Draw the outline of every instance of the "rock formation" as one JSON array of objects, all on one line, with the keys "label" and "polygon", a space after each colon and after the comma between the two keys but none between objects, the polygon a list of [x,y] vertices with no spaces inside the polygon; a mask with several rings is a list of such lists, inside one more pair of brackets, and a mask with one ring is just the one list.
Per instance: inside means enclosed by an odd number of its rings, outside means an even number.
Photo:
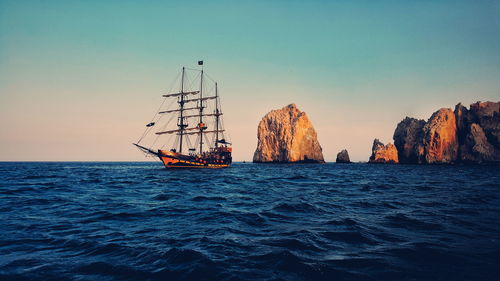
[{"label": "rock formation", "polygon": [[468,109],[460,103],[455,106],[454,114],[455,112],[455,117],[457,124],[457,136],[459,140],[459,145],[462,145],[467,135],[471,121],[469,120],[470,118]]},{"label": "rock formation", "polygon": [[455,107],[455,114],[457,121],[457,132],[459,143],[459,149],[458,162],[470,163],[496,162],[500,161],[500,102],[478,102],[471,105],[468,111],[463,105],[459,104]]},{"label": "rock formation", "polygon": [[373,143],[372,150],[372,154],[369,160],[369,163],[397,163],[399,162],[398,157],[398,152],[396,148],[393,144],[389,143],[386,146],[377,139],[375,139]]},{"label": "rock formation", "polygon": [[397,126],[393,136],[394,144],[396,146],[398,153],[398,158],[401,163],[424,163],[425,159],[424,157],[423,134],[423,128],[426,123],[424,120],[418,120],[414,118],[407,117],[400,122]]},{"label": "rock formation", "polygon": [[500,159],[500,151],[491,144],[488,141],[482,127],[475,123],[472,123],[470,126],[469,132],[466,137],[464,144],[461,147],[461,156],[460,161],[467,163],[479,163],[497,161]]},{"label": "rock formation", "polygon": [[423,163],[432,164],[500,162],[500,102],[478,102],[470,105],[470,110],[460,103],[456,105],[455,110],[442,108],[433,114],[427,122],[407,117],[398,124],[393,137],[398,153],[400,163]]},{"label": "rock formation", "polygon": [[500,102],[476,102],[478,103],[471,104],[470,107],[471,122],[477,123],[483,129],[486,136],[489,142],[498,149],[500,149]]},{"label": "rock formation", "polygon": [[345,149],[344,149],[338,153],[336,159],[336,163],[351,163],[348,153],[349,152]]},{"label": "rock formation", "polygon": [[265,115],[258,125],[258,141],[257,148],[254,154],[253,162],[276,162],[280,163],[299,162],[312,162],[323,163],[324,161],[321,147],[318,141],[316,132],[312,124],[309,120],[305,112],[300,111],[295,104],[291,104],[281,109],[272,111]]},{"label": "rock formation", "polygon": [[458,149],[457,126],[454,112],[448,108],[442,108],[433,114],[423,128],[423,143],[426,163],[431,164],[447,164],[456,162],[458,153]]}]

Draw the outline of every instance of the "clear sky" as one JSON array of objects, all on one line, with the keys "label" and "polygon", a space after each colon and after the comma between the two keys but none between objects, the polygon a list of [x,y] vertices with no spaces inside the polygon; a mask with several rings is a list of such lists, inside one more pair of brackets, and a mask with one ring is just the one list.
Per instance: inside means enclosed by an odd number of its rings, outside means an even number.
[{"label": "clear sky", "polygon": [[235,160],[251,160],[257,142],[256,133],[258,122],[268,111],[293,103],[308,114],[316,129],[327,161],[334,161],[337,152],[346,147],[354,161],[367,161],[374,137],[391,143],[396,124],[406,116],[427,119],[434,110],[461,102],[467,105],[478,100],[500,101],[500,1],[245,1],[0,1],[0,160],[144,160],[144,156],[131,145],[139,136],[161,101],[161,95],[170,85],[182,66],[194,67],[198,59],[205,60],[205,70],[219,81],[226,126],[233,142]]}]

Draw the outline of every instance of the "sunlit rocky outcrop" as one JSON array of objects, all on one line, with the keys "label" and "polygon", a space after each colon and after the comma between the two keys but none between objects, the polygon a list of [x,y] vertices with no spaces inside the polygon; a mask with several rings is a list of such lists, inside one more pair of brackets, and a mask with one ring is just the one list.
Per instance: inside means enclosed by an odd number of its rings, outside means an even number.
[{"label": "sunlit rocky outcrop", "polygon": [[398,156],[398,152],[396,148],[393,144],[389,143],[385,145],[377,139],[375,139],[373,143],[372,149],[372,153],[369,160],[369,163],[379,163],[383,164],[388,163],[399,163]]},{"label": "sunlit rocky outcrop", "polygon": [[456,121],[454,112],[448,108],[442,108],[435,112],[429,119],[423,128],[423,141],[425,162],[429,164],[448,164],[456,162],[458,153],[458,142]]},{"label": "sunlit rocky outcrop", "polygon": [[398,124],[393,137],[401,163],[428,164],[478,163],[493,162],[500,162],[500,102],[478,102],[470,105],[470,110],[460,103],[456,105],[454,111],[448,108],[442,108],[434,113],[427,122],[407,117]]},{"label": "sunlit rocky outcrop", "polygon": [[322,163],[324,160],[321,147],[317,139],[317,134],[313,126],[305,112],[300,111],[294,103],[277,110],[273,110],[264,116],[259,124],[257,133],[258,141],[257,147],[253,159],[254,162],[275,162],[279,163],[302,162],[315,162]]}]

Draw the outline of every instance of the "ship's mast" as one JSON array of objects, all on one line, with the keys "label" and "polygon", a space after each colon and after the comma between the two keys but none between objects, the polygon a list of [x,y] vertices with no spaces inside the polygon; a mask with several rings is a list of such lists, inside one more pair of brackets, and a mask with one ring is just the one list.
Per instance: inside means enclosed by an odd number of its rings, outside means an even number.
[{"label": "ship's mast", "polygon": [[219,109],[218,102],[219,104],[218,95],[218,90],[217,83],[215,83],[215,96],[216,96],[215,100],[215,104],[216,110],[215,108],[216,127],[215,131],[216,135],[215,142],[215,146],[217,149],[218,145],[219,137],[218,138],[219,126]]},{"label": "ship's mast", "polygon": [[203,151],[203,131],[205,126],[203,123],[203,78],[203,69],[201,70],[200,87],[200,99],[199,118],[199,124],[200,136],[199,151],[200,155]]},{"label": "ship's mast", "polygon": [[182,153],[183,139],[184,130],[185,126],[183,118],[184,102],[184,83],[185,71],[185,67],[182,68],[181,88],[180,100],[179,103],[180,107],[179,114],[179,120],[178,125],[180,129],[179,136],[180,134],[179,149],[179,153]]}]

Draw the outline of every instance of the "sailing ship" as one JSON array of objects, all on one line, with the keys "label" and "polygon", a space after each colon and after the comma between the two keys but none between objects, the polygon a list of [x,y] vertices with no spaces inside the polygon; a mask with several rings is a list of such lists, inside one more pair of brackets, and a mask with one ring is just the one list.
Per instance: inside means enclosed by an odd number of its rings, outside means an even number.
[{"label": "sailing ship", "polygon": [[[180,76],[180,90],[163,95],[163,102],[151,121],[146,125],[146,129],[141,137],[134,145],[148,156],[158,157],[163,163],[166,168],[228,168],[232,162],[232,150],[231,143],[227,141],[223,124],[220,100],[217,83],[203,71],[203,61],[199,61],[197,65],[201,65],[201,69],[194,69],[183,67]],[[146,145],[146,141],[150,136],[154,136],[150,144]],[[208,81],[212,87],[207,86]],[[164,107],[165,103],[169,106]]]}]

